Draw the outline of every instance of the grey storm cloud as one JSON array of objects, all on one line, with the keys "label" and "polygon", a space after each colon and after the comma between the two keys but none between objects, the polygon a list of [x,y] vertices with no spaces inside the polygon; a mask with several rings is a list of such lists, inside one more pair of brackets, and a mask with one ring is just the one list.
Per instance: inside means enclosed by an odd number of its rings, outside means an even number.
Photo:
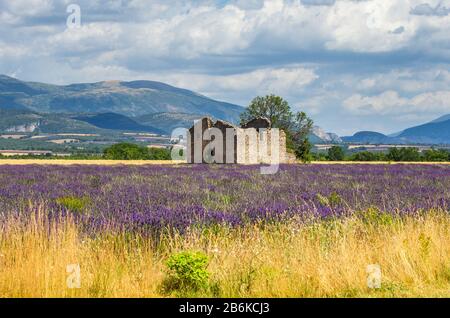
[{"label": "grey storm cloud", "polygon": [[314,6],[330,6],[335,4],[336,0],[301,0],[301,3],[305,5]]},{"label": "grey storm cloud", "polygon": [[405,30],[406,29],[402,26],[401,26],[397,28],[390,32],[393,34],[400,34],[404,32]]},{"label": "grey storm cloud", "polygon": [[450,12],[450,8],[447,8],[441,4],[436,5],[438,6],[433,7],[429,4],[428,3],[424,3],[417,6],[411,9],[410,13],[413,15],[424,16],[447,16]]}]

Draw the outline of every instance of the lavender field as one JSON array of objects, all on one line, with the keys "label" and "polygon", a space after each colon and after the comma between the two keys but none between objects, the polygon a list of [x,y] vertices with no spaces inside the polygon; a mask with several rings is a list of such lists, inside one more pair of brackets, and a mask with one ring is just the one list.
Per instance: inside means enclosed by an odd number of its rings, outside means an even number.
[{"label": "lavender field", "polygon": [[[261,175],[258,166],[206,165],[76,166],[42,165],[0,166],[0,297],[312,297],[450,297],[450,165],[377,165],[344,165],[285,165],[274,175]],[[173,284],[174,273],[169,270],[181,260],[192,260],[195,268],[201,268],[202,282]],[[74,289],[66,285],[68,264],[75,264],[81,273],[81,285]],[[376,289],[368,285],[367,267],[374,264],[382,270],[382,281]]]},{"label": "lavender field", "polygon": [[371,209],[378,212],[396,215],[409,215],[436,209],[448,210],[450,203],[450,165],[291,165],[282,167],[279,173],[269,176],[259,174],[259,167],[245,166],[199,166],[121,166],[117,167],[93,166],[64,167],[60,166],[0,166],[0,210],[3,217],[9,214],[25,215],[39,208],[45,208],[49,215],[56,217],[67,214],[73,214],[79,223],[93,231],[106,227],[136,231],[151,231],[170,228],[182,231],[191,226],[206,226],[219,224],[237,226],[253,222],[268,222],[292,219],[303,221],[320,218],[338,217],[350,215]]}]

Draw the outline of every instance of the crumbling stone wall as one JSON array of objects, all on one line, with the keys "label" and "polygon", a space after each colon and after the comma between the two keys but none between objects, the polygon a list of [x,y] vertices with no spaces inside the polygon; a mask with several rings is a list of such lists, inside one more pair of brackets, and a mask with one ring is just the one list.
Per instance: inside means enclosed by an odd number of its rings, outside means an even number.
[{"label": "crumbling stone wall", "polygon": [[[241,127],[237,127],[227,122],[218,120],[214,123],[210,118],[204,117],[199,121],[188,131],[187,142],[187,151],[186,155],[188,163],[204,163],[209,162],[202,156],[211,141],[202,138],[207,130],[213,134],[214,129],[218,129],[222,134],[222,150],[217,153],[212,153],[218,163],[256,164],[261,163],[271,164],[276,163],[287,163],[295,161],[295,156],[287,152],[286,147],[286,134],[281,130],[274,130],[270,129],[270,120],[263,118],[258,118],[251,121]],[[280,143],[278,149],[272,149],[272,144],[276,137]],[[276,160],[276,152],[279,152],[279,160]],[[230,146],[230,139],[232,141]],[[227,152],[229,157],[227,159]],[[196,125],[198,129],[195,129]]]},{"label": "crumbling stone wall", "polygon": [[[222,140],[223,150],[221,163],[226,163],[228,162],[233,163],[237,163],[237,142],[236,127],[229,123],[224,121],[219,120],[214,123],[213,127],[219,129],[223,135]],[[227,137],[232,138],[232,145],[230,145]],[[230,159],[227,158],[227,154],[233,158]]]},{"label": "crumbling stone wall", "polygon": [[271,123],[269,119],[263,117],[259,117],[252,120],[241,126],[243,127],[240,127],[245,129],[250,128],[254,128],[258,131],[261,129],[269,129],[271,125]]},{"label": "crumbling stone wall", "polygon": [[[209,141],[203,139],[204,132],[208,129],[212,128],[214,122],[208,117],[204,117],[194,124],[194,126],[189,129],[187,136],[187,146],[186,157],[188,163],[193,163],[200,162],[196,159],[202,158],[200,161],[201,163],[205,163],[203,156],[203,152],[206,147],[209,143]],[[201,129],[194,129],[199,127]]]}]

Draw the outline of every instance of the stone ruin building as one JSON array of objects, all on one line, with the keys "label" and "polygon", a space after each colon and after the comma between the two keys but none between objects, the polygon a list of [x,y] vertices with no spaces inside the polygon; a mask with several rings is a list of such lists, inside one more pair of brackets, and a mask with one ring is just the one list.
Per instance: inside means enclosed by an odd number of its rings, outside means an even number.
[{"label": "stone ruin building", "polygon": [[198,121],[188,130],[187,137],[187,144],[186,157],[188,163],[224,163],[247,164],[267,164],[290,163],[295,161],[295,155],[287,152],[286,147],[286,134],[281,130],[270,128],[270,121],[266,118],[256,118],[239,127],[221,120],[214,121],[208,117],[204,117]]}]

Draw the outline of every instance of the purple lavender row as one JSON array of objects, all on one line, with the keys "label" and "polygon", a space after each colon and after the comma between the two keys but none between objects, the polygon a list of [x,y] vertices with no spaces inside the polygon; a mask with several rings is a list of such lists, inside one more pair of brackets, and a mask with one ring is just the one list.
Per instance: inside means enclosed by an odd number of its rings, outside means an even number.
[{"label": "purple lavender row", "polygon": [[183,230],[192,226],[209,226],[219,224],[235,226],[253,222],[273,222],[293,219],[304,220],[348,215],[372,208],[383,213],[403,215],[424,212],[434,209],[447,210],[450,205],[450,166],[440,165],[290,165],[282,166],[279,173],[272,175],[261,175],[259,167],[253,166],[154,166],[150,165],[141,167],[121,166],[110,167],[106,166],[0,166],[0,219],[11,213],[23,218],[39,208],[47,213],[49,217],[59,217],[70,213],[87,231],[95,231],[106,227],[144,232],[169,228]]}]

